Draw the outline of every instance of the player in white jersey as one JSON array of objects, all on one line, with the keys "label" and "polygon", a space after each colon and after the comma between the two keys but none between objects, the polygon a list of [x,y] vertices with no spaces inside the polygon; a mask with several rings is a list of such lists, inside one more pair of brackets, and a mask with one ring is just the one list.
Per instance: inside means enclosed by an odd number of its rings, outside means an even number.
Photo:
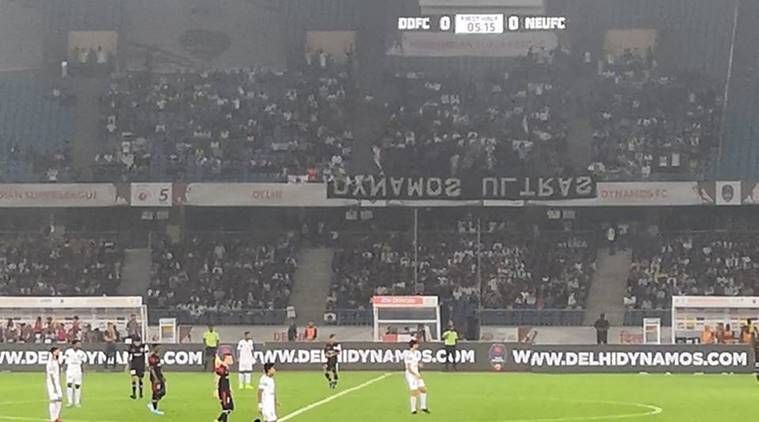
[{"label": "player in white jersey", "polygon": [[253,353],[254,351],[254,344],[249,331],[244,332],[244,338],[239,341],[237,346],[238,358],[238,373],[239,389],[253,389],[252,382],[252,373],[255,362]]},{"label": "player in white jersey", "polygon": [[67,407],[75,406],[81,407],[81,390],[83,374],[83,366],[87,360],[87,355],[81,348],[81,342],[75,339],[72,343],[72,347],[65,351],[63,360],[66,366],[67,401]]},{"label": "player in white jersey", "polygon": [[49,403],[49,420],[52,422],[60,422],[60,416],[63,396],[60,384],[60,365],[59,361],[60,355],[60,350],[56,347],[51,347],[46,366],[46,381]]},{"label": "player in white jersey", "polygon": [[[418,410],[428,414],[430,413],[427,406],[427,391],[426,386],[419,371],[421,356],[418,350],[418,341],[414,339],[409,342],[409,349],[404,353],[405,376],[410,392],[410,405],[412,414],[416,414]],[[417,399],[419,404],[419,410],[417,407]]]},{"label": "player in white jersey", "polygon": [[274,377],[276,370],[273,363],[264,363],[264,375],[262,375],[259,381],[258,394],[258,409],[262,417],[263,422],[276,422],[277,418],[276,409],[279,405],[276,399],[276,389]]}]

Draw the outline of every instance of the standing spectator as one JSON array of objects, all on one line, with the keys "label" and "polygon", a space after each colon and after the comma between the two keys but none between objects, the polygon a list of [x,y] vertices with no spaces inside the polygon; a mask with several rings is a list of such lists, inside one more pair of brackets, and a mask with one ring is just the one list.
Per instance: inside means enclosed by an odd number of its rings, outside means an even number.
[{"label": "standing spectator", "polygon": [[316,341],[318,335],[318,331],[313,322],[314,321],[309,321],[304,333],[305,340],[311,342]]},{"label": "standing spectator", "polygon": [[297,340],[298,332],[297,326],[294,319],[293,319],[288,327],[287,336],[289,342],[293,342]]},{"label": "standing spectator", "polygon": [[67,332],[63,323],[57,323],[56,334],[56,341],[59,343],[66,343],[67,341]]},{"label": "standing spectator", "polygon": [[442,337],[444,341],[446,355],[445,368],[447,372],[449,369],[449,365],[452,364],[454,370],[457,370],[456,355],[456,350],[459,336],[454,326],[453,321],[449,321],[447,330],[443,333]]},{"label": "standing spectator", "polygon": [[608,321],[605,317],[605,313],[601,313],[599,319],[595,321],[594,326],[596,330],[597,338],[597,344],[608,344],[608,332],[610,325]]},{"label": "standing spectator", "polygon": [[214,370],[214,364],[220,339],[218,332],[215,331],[213,325],[209,325],[207,331],[203,335],[203,342],[205,347],[206,363],[206,370]]},{"label": "standing spectator", "polygon": [[130,338],[135,339],[141,337],[141,331],[139,323],[137,321],[135,314],[131,314],[126,326],[127,330],[127,334]]},{"label": "standing spectator", "polygon": [[104,369],[108,369],[109,362],[112,364],[112,368],[116,368],[116,343],[117,339],[116,332],[115,328],[113,324],[109,322],[103,336],[103,339],[105,343],[105,354],[106,356],[104,364]]},{"label": "standing spectator", "polygon": [[35,341],[42,338],[43,330],[44,328],[42,318],[38,316],[34,324],[33,329],[33,333],[35,337]]},{"label": "standing spectator", "polygon": [[606,237],[608,242],[609,254],[611,256],[615,255],[615,242],[617,234],[615,229],[613,225],[610,225],[608,229],[607,230]]}]

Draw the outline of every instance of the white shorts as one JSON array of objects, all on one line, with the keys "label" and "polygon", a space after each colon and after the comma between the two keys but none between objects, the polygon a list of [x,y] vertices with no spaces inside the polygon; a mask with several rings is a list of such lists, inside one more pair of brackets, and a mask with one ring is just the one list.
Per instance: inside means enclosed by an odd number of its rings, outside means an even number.
[{"label": "white shorts", "polygon": [[69,371],[67,369],[66,374],[66,384],[82,385],[82,378],[83,378],[81,370],[77,370]]},{"label": "white shorts", "polygon": [[57,387],[51,383],[49,382],[48,381],[47,386],[48,397],[50,401],[61,401],[63,397],[62,396],[62,392],[59,386]]},{"label": "white shorts", "polygon": [[253,360],[240,360],[238,364],[238,372],[253,372],[254,362]]},{"label": "white shorts", "polygon": [[413,375],[409,373],[406,373],[405,375],[408,386],[410,391],[416,390],[420,388],[424,388],[425,386],[424,380],[420,378],[418,378]]},{"label": "white shorts", "polygon": [[277,419],[276,411],[275,406],[263,406],[261,411],[262,415],[262,420],[265,422],[275,422]]}]

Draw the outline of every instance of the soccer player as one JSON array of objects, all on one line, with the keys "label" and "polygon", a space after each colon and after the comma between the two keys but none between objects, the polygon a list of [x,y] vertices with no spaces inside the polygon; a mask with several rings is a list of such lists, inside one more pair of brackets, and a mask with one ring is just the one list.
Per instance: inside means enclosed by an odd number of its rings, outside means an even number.
[{"label": "soccer player", "polygon": [[336,388],[338,381],[338,356],[341,350],[340,344],[336,342],[335,334],[330,334],[327,343],[325,344],[324,351],[327,361],[324,367],[324,375],[329,384],[329,388],[334,389]]},{"label": "soccer player", "polygon": [[46,367],[46,380],[49,403],[49,418],[51,422],[61,422],[60,416],[63,396],[60,384],[60,362],[59,364],[60,350],[56,347],[52,347],[50,350]]},{"label": "soccer player", "polygon": [[425,413],[429,414],[430,412],[427,407],[427,389],[419,370],[420,366],[420,354],[418,350],[418,340],[411,340],[409,343],[409,349],[404,352],[405,376],[410,392],[410,405],[412,414],[417,414],[417,398],[419,403],[419,410]]},{"label": "soccer player", "polygon": [[274,377],[276,370],[273,363],[264,363],[264,375],[262,375],[259,381],[258,394],[258,409],[263,418],[263,422],[276,422],[277,418],[276,413],[276,409],[279,404],[276,399],[276,390]]},{"label": "soccer player", "polygon": [[221,412],[219,416],[215,421],[218,422],[227,422],[229,415],[234,409],[234,404],[231,393],[231,388],[229,378],[229,366],[231,363],[231,352],[228,353],[216,368],[216,374],[219,376],[217,388],[221,407]]},{"label": "soccer player", "polygon": [[238,358],[238,379],[239,389],[253,389],[252,382],[252,373],[255,362],[253,353],[254,351],[254,344],[249,331],[245,331],[243,339],[239,341],[237,346]]},{"label": "soccer player", "polygon": [[134,337],[129,347],[128,351],[130,376],[131,382],[131,393],[130,398],[134,400],[137,399],[139,393],[139,398],[143,398],[143,380],[146,368],[146,358],[148,351],[147,345],[143,344],[141,339],[138,337]]},{"label": "soccer player", "polygon": [[64,355],[64,362],[66,366],[67,400],[67,408],[72,406],[81,407],[81,390],[83,374],[83,365],[87,359],[87,355],[81,348],[81,342],[78,340],[72,340],[72,348],[67,349]]},{"label": "soccer player", "polygon": [[158,415],[162,415],[165,413],[158,409],[158,403],[166,394],[166,390],[165,379],[161,367],[160,348],[158,344],[154,344],[148,358],[148,364],[149,368],[152,393],[151,403],[147,404],[148,409],[154,414]]}]

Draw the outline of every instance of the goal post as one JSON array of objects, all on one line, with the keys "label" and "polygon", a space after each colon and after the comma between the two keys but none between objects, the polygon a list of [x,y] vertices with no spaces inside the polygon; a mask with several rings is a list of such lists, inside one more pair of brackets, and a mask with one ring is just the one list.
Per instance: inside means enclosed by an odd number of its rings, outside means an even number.
[{"label": "goal post", "polygon": [[49,317],[54,323],[62,323],[67,331],[77,318],[82,326],[88,325],[92,330],[99,329],[102,333],[106,328],[108,323],[113,323],[118,331],[126,338],[127,324],[131,315],[135,315],[143,339],[146,338],[148,323],[147,306],[143,304],[142,297],[137,296],[91,297],[28,297],[0,296],[0,320],[4,325],[7,320],[12,320],[14,324],[29,324],[33,326],[39,316],[45,324]]},{"label": "goal post", "polygon": [[672,343],[695,343],[700,341],[700,336],[706,326],[714,329],[721,324],[725,326],[730,325],[731,331],[738,333],[745,324],[746,326],[749,319],[759,320],[759,297],[706,296],[674,296],[672,300]]},{"label": "goal post", "polygon": [[410,339],[418,330],[419,325],[423,326],[427,341],[439,341],[441,333],[440,308],[437,296],[374,296],[372,300],[374,323],[373,337],[374,341],[392,341],[401,342]]}]

